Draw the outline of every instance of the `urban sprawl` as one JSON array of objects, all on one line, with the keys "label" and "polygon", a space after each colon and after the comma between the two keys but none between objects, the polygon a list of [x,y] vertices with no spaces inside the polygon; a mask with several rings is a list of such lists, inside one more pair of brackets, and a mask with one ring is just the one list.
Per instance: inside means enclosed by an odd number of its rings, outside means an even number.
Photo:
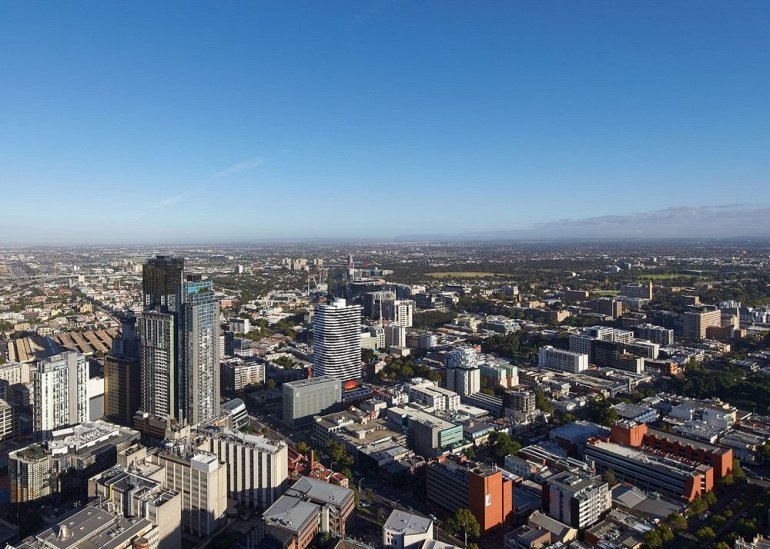
[{"label": "urban sprawl", "polygon": [[444,549],[456,547],[558,548],[767,547],[770,500],[770,243],[763,241],[670,241],[657,242],[300,244],[147,248],[0,248],[0,541],[8,548],[322,548],[365,547]]}]

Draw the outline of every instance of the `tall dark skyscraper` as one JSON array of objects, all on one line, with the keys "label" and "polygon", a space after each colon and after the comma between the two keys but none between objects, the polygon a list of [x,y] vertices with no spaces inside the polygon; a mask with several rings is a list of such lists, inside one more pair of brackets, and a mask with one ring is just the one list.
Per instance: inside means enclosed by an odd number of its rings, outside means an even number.
[{"label": "tall dark skyscraper", "polygon": [[170,418],[189,423],[204,422],[219,416],[219,304],[215,297],[211,280],[203,280],[200,275],[184,275],[184,259],[167,256],[158,256],[145,262],[143,273],[143,290],[144,312],[141,316],[139,330],[141,344],[139,353],[142,373],[141,409],[157,418]]},{"label": "tall dark skyscraper", "polygon": [[110,421],[124,425],[130,425],[134,415],[140,407],[141,401],[141,383],[138,335],[136,331],[136,318],[131,314],[122,319],[121,337],[113,341],[111,354],[105,358],[104,380],[105,384],[105,415]]}]

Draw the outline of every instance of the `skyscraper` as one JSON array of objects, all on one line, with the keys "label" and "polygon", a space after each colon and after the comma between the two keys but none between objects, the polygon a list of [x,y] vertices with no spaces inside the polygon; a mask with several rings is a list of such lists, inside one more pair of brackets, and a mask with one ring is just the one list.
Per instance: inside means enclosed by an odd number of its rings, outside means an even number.
[{"label": "skyscraper", "polygon": [[212,280],[202,280],[200,275],[189,275],[183,285],[183,302],[182,306],[181,353],[178,359],[180,363],[180,409],[184,411],[184,418],[188,423],[195,424],[211,420],[219,415],[220,386],[219,371],[219,303],[214,295]]},{"label": "skyscraper", "polygon": [[87,386],[89,375],[88,364],[85,355],[71,351],[39,361],[33,379],[34,403],[34,417],[33,422],[35,437],[39,440],[48,440],[54,430],[88,421],[88,404]]},{"label": "skyscraper", "polygon": [[195,424],[214,419],[219,413],[219,304],[215,297],[212,281],[202,279],[201,275],[184,275],[184,259],[165,256],[158,256],[145,262],[143,273],[144,312],[140,320],[140,357],[142,376],[142,410],[158,418],[173,418],[179,421]]},{"label": "skyscraper", "polygon": [[122,319],[121,337],[113,340],[111,354],[105,358],[104,374],[105,390],[105,415],[110,421],[124,425],[130,425],[134,415],[141,405],[141,380],[138,338],[136,330],[136,319],[132,314]]},{"label": "skyscraper", "polygon": [[140,318],[140,331],[141,347],[140,351],[141,373],[141,409],[153,416],[161,418],[175,418],[177,409],[176,404],[176,373],[177,367],[175,343],[176,322],[173,314],[150,311],[146,311]]},{"label": "skyscraper", "polygon": [[327,375],[344,381],[361,378],[361,345],[360,336],[361,314],[361,305],[347,305],[345,299],[337,299],[331,304],[320,304],[316,306],[314,321],[313,363],[315,376]]}]

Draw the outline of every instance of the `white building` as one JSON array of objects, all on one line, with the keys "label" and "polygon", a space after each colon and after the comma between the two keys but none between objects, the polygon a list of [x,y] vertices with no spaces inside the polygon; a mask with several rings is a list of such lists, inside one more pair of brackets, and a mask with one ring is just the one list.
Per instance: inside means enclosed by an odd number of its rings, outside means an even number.
[{"label": "white building", "polygon": [[600,520],[603,513],[611,508],[612,499],[608,484],[599,477],[573,472],[563,472],[552,477],[547,481],[548,503],[546,510],[549,516],[567,525],[580,529],[589,527]]},{"label": "white building", "polygon": [[197,429],[195,433],[198,438],[198,448],[210,452],[227,465],[227,491],[230,506],[245,505],[254,509],[266,509],[288,488],[288,448],[285,442],[214,426]]},{"label": "white building", "polygon": [[35,436],[38,440],[47,440],[53,431],[71,425],[83,423],[89,421],[88,378],[88,363],[84,354],[69,351],[64,353],[50,357],[39,362],[33,376],[34,408],[33,425]]},{"label": "white building", "polygon": [[385,523],[383,527],[383,547],[386,549],[414,549],[420,547],[423,541],[433,539],[433,524],[430,519],[399,510],[393,510]]},{"label": "white building", "polygon": [[361,315],[361,305],[347,305],[345,299],[337,299],[331,304],[320,304],[316,306],[314,321],[314,334],[313,361],[314,375],[318,376],[327,375],[344,381],[361,378],[361,339],[360,335]]},{"label": "white building", "polygon": [[544,346],[539,348],[539,356],[538,367],[547,369],[575,373],[580,373],[588,369],[589,359],[587,354],[580,353],[554,348],[551,346]]},{"label": "white building", "polygon": [[460,395],[450,390],[437,386],[432,382],[416,378],[413,383],[409,387],[408,392],[410,401],[419,403],[432,408],[437,411],[456,411],[460,404]]},{"label": "white building", "polygon": [[457,393],[462,396],[466,396],[478,393],[481,389],[481,374],[478,365],[479,355],[473,349],[465,348],[458,348],[446,354],[447,378],[447,388]]},{"label": "white building", "polygon": [[230,329],[232,332],[245,334],[250,331],[251,327],[249,319],[245,318],[235,318],[230,320]]},{"label": "white building", "polygon": [[405,328],[411,327],[413,324],[413,316],[415,304],[414,300],[396,300],[394,304],[394,323]]}]

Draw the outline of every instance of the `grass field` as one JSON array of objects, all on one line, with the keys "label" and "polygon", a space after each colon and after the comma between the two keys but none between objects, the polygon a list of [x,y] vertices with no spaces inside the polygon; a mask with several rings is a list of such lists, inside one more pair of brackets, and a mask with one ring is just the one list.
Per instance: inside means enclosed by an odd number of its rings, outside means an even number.
[{"label": "grass field", "polygon": [[431,273],[425,273],[429,276],[435,278],[485,278],[492,277],[505,276],[505,273],[479,272],[433,272]]},{"label": "grass field", "polygon": [[702,280],[708,280],[714,277],[706,275],[699,275],[692,273],[663,273],[661,274],[647,274],[642,277],[641,276],[641,280],[669,280],[679,278],[696,278]]}]

